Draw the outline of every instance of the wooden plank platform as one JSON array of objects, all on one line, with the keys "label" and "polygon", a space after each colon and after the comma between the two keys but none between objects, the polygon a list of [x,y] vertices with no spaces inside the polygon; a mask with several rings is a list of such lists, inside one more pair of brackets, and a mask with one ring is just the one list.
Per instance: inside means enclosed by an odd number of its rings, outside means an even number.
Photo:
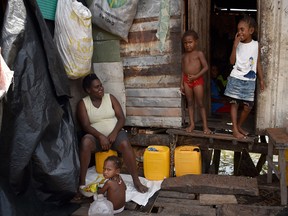
[{"label": "wooden plank platform", "polygon": [[184,128],[180,128],[178,129],[169,129],[165,132],[172,135],[174,135],[189,136],[202,138],[213,139],[217,139],[226,140],[234,142],[250,143],[254,143],[255,141],[255,137],[247,137],[242,139],[238,139],[233,136],[234,135],[228,134],[220,133],[204,134],[203,131],[195,130],[194,130],[191,132],[186,132]]},{"label": "wooden plank platform", "polygon": [[[279,212],[283,212],[283,214],[279,214],[279,216],[287,215],[288,209],[280,205],[280,197],[278,188],[270,185],[259,185],[260,192],[259,196],[241,195],[237,195],[235,196],[239,204],[226,204],[232,200],[226,198],[231,196],[230,195],[208,194],[196,194],[183,192],[159,190],[158,196],[153,197],[157,199],[151,199],[149,206],[147,209],[150,212],[145,212],[141,211],[146,207],[141,207],[132,201],[125,204],[125,210],[116,216],[140,216],[145,215],[176,216],[217,216],[228,216],[235,215],[244,216],[248,215],[255,216],[267,216],[278,215]],[[89,207],[89,203],[85,202],[79,209],[72,214],[72,216],[87,216]],[[206,203],[203,203],[203,196],[206,196]],[[259,178],[258,181],[262,182]]]},{"label": "wooden plank platform", "polygon": [[259,194],[258,186],[256,178],[249,178],[241,176],[230,176],[207,174],[198,175],[188,174],[190,175],[179,176],[181,177],[168,178],[164,180],[161,186],[161,189],[166,190],[182,192],[190,193],[217,194],[238,194],[254,196],[258,196]]}]

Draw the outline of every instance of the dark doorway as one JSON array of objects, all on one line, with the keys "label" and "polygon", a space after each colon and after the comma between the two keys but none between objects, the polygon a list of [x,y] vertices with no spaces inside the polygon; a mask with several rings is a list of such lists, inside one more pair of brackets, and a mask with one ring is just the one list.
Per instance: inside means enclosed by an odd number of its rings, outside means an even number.
[{"label": "dark doorway", "polygon": [[[210,73],[214,66],[217,66],[219,76],[222,76],[224,86],[226,83],[227,78],[231,72],[232,66],[230,64],[229,59],[231,52],[234,39],[237,29],[237,25],[240,18],[245,14],[247,14],[254,17],[257,22],[257,0],[215,0],[211,0],[210,30]],[[220,109],[220,113],[216,112],[219,111],[213,102],[213,95],[212,82],[211,85],[211,111],[212,115],[226,115],[228,118],[230,115],[230,109],[228,105],[225,109]],[[249,125],[254,126],[255,120],[253,113],[255,112],[254,109],[251,116],[251,121],[249,118]],[[220,91],[220,96],[224,98],[223,91]],[[212,79],[212,74],[210,74],[210,79]]]}]

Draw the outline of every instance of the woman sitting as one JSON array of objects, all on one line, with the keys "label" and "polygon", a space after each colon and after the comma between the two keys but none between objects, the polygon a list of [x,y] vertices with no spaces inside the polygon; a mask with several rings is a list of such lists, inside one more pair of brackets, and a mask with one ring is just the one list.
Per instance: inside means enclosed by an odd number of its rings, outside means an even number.
[{"label": "woman sitting", "polygon": [[91,157],[91,153],[102,151],[108,151],[110,148],[121,153],[124,161],[132,177],[135,188],[142,193],[147,192],[148,188],[141,183],[138,174],[134,152],[129,142],[126,131],[122,129],[125,122],[125,117],[123,111],[119,102],[112,94],[104,93],[104,89],[100,80],[95,74],[88,74],[83,80],[83,89],[88,95],[79,102],[77,108],[77,117],[81,127],[86,134],[81,140],[80,149],[80,187],[84,185],[87,171]]}]

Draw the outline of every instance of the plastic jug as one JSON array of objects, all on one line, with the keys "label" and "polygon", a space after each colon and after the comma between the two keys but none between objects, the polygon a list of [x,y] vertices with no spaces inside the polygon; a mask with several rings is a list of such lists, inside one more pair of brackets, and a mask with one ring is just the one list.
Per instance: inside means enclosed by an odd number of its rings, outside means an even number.
[{"label": "plastic jug", "polygon": [[177,146],[174,152],[175,171],[176,177],[188,174],[201,174],[202,172],[202,164],[200,148],[196,146]]},{"label": "plastic jug", "polygon": [[106,199],[103,194],[95,194],[93,198],[94,198],[94,200],[90,205],[90,207],[88,211],[88,216],[113,216],[114,214],[113,205],[110,201]]},{"label": "plastic jug", "polygon": [[109,151],[107,151],[99,152],[95,153],[96,171],[98,173],[102,174],[103,172],[103,168],[104,162],[106,158],[113,155],[117,156],[118,155],[116,151],[109,149]]},{"label": "plastic jug", "polygon": [[144,153],[144,175],[146,179],[151,180],[162,180],[169,177],[170,173],[170,151],[169,147],[165,146],[152,145],[147,147]]}]

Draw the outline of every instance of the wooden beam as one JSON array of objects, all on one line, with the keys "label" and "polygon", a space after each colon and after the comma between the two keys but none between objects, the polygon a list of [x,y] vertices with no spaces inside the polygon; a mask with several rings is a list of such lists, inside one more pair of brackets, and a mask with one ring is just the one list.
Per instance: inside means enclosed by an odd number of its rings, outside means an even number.
[{"label": "wooden beam", "polygon": [[168,134],[143,134],[131,135],[131,133],[128,133],[130,144],[136,146],[141,146],[146,147],[150,145],[160,145],[169,146],[170,139]]},{"label": "wooden beam", "polygon": [[212,167],[213,171],[214,172],[210,172],[210,169],[209,172],[211,174],[218,174],[219,170],[219,167],[221,155],[221,150],[215,149],[214,148],[214,152],[212,164],[210,167]]},{"label": "wooden beam", "polygon": [[[243,149],[247,149],[250,153],[260,153],[267,154],[267,143],[257,143],[253,144],[244,142],[238,142],[237,145],[233,145],[230,140],[213,139],[213,143],[209,142],[209,136],[206,137],[178,136],[176,146],[183,145],[194,145],[198,146],[202,149],[213,148],[211,149],[222,150],[237,151],[241,152]],[[130,136],[130,141],[132,145],[139,146],[146,146],[155,144],[158,145],[164,145],[169,146],[169,143],[172,142],[172,135],[166,134],[143,134],[131,135],[129,132]]]},{"label": "wooden beam", "polygon": [[266,162],[266,160],[267,154],[261,154],[261,155],[257,163],[256,168],[256,169],[258,173],[258,175],[261,173],[263,166]]},{"label": "wooden beam", "polygon": [[239,152],[235,151],[234,154],[234,159],[233,157],[234,165],[234,175],[238,175],[238,169],[240,162],[241,156],[241,152]]},{"label": "wooden beam", "polygon": [[227,134],[204,134],[203,131],[199,131],[195,130],[190,133],[186,133],[185,129],[168,129],[166,132],[172,136],[178,136],[178,140],[177,145],[185,145],[190,144],[197,145],[201,147],[217,149],[224,150],[239,151],[240,153],[243,149],[247,149],[249,152],[258,153],[267,153],[267,144],[257,142],[257,138],[248,137],[247,139],[236,139],[233,135]]},{"label": "wooden beam", "polygon": [[240,160],[239,166],[237,168],[237,175],[245,176],[254,177],[258,176],[259,173],[258,172],[253,161],[252,160],[249,153],[248,154],[247,150],[243,149]]}]

